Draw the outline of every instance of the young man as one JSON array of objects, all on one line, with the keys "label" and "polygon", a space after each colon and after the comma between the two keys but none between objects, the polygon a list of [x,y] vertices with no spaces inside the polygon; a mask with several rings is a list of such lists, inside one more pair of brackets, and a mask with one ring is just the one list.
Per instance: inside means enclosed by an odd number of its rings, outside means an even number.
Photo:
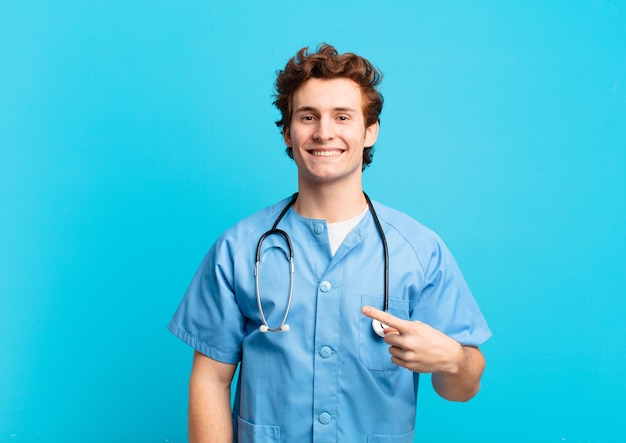
[{"label": "young man", "polygon": [[[413,442],[418,380],[419,373],[431,373],[434,390],[446,400],[467,401],[477,393],[485,361],[477,347],[492,335],[450,253],[434,233],[404,214],[369,200],[362,190],[362,170],[371,161],[383,100],[377,89],[382,75],[364,58],[348,53],[339,55],[333,47],[323,44],[315,54],[303,49],[278,73],[276,103],[283,116],[277,124],[282,129],[287,151],[298,167],[298,193],[236,224],[217,240],[203,261],[168,329],[195,349],[189,396],[189,433],[191,442],[329,442]],[[230,411],[230,386],[237,364],[241,364],[234,409]]]}]

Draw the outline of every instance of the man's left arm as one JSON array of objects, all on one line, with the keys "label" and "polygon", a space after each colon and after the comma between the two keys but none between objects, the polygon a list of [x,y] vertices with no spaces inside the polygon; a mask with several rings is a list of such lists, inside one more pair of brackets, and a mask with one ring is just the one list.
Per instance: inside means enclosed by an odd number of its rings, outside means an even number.
[{"label": "man's left arm", "polygon": [[432,375],[432,384],[436,392],[442,397],[451,401],[467,401],[474,397],[478,392],[480,388],[480,380],[485,367],[485,358],[479,349],[475,347],[465,346],[459,345],[461,349],[461,355],[451,371],[434,372]]},{"label": "man's left arm", "polygon": [[366,305],[362,309],[363,314],[369,317],[380,321],[386,325],[384,341],[390,346],[391,361],[398,365],[419,373],[431,373],[433,387],[440,396],[450,401],[467,401],[474,397],[479,390],[481,377],[485,367],[485,358],[477,347],[463,346],[455,340],[425,323],[418,321],[402,320],[388,313]]}]

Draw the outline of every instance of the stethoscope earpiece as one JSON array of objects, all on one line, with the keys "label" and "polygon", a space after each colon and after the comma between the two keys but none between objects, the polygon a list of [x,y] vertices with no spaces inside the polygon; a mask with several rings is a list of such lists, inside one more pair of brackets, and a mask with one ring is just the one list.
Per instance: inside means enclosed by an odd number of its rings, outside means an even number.
[{"label": "stethoscope earpiece", "polygon": [[[271,330],[272,332],[276,332],[278,331],[283,332],[287,332],[290,330],[290,326],[287,324],[283,324],[283,325]],[[265,333],[270,331],[269,327],[264,324],[259,327],[260,332]]]}]

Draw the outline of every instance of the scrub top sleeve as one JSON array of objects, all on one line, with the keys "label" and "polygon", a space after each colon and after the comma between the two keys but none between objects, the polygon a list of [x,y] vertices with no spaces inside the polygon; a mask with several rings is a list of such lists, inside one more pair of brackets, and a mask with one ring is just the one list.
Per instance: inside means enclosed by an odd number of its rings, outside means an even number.
[{"label": "scrub top sleeve", "polygon": [[239,362],[241,357],[241,343],[243,335],[243,317],[236,301],[233,289],[233,260],[226,241],[218,241],[209,251],[195,275],[168,327],[173,334],[201,353],[213,359],[224,363],[235,364]]},{"label": "scrub top sleeve", "polygon": [[438,238],[430,256],[423,262],[425,267],[425,285],[418,300],[414,314],[416,319],[426,323],[453,338],[463,345],[477,346],[485,342],[492,334],[453,256],[443,243]]}]

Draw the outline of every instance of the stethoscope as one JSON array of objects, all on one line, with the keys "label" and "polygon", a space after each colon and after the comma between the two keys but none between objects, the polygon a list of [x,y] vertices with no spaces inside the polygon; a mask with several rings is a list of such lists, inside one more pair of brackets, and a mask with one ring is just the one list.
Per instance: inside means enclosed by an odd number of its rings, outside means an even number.
[{"label": "stethoscope", "polygon": [[[299,194],[295,192],[289,202],[277,217],[271,229],[261,235],[258,241],[256,250],[255,281],[256,298],[259,311],[261,318],[263,324],[259,328],[261,332],[286,332],[290,330],[290,326],[286,323],[292,303],[294,274],[294,260],[293,247],[289,235],[283,230],[277,228],[278,224],[287,212],[294,204]],[[263,242],[267,237],[272,235],[279,235],[285,240],[288,249],[290,277],[289,292],[286,309],[280,325],[274,328],[270,328],[265,317],[260,295],[259,286],[259,267],[261,259],[261,250]],[[384,257],[384,311],[388,312],[389,270],[389,256],[386,238],[372,203],[368,196],[364,192],[364,196],[382,241]],[[375,333],[380,337],[384,337],[384,329],[388,327],[379,321],[374,319],[372,321],[372,327]]]}]

